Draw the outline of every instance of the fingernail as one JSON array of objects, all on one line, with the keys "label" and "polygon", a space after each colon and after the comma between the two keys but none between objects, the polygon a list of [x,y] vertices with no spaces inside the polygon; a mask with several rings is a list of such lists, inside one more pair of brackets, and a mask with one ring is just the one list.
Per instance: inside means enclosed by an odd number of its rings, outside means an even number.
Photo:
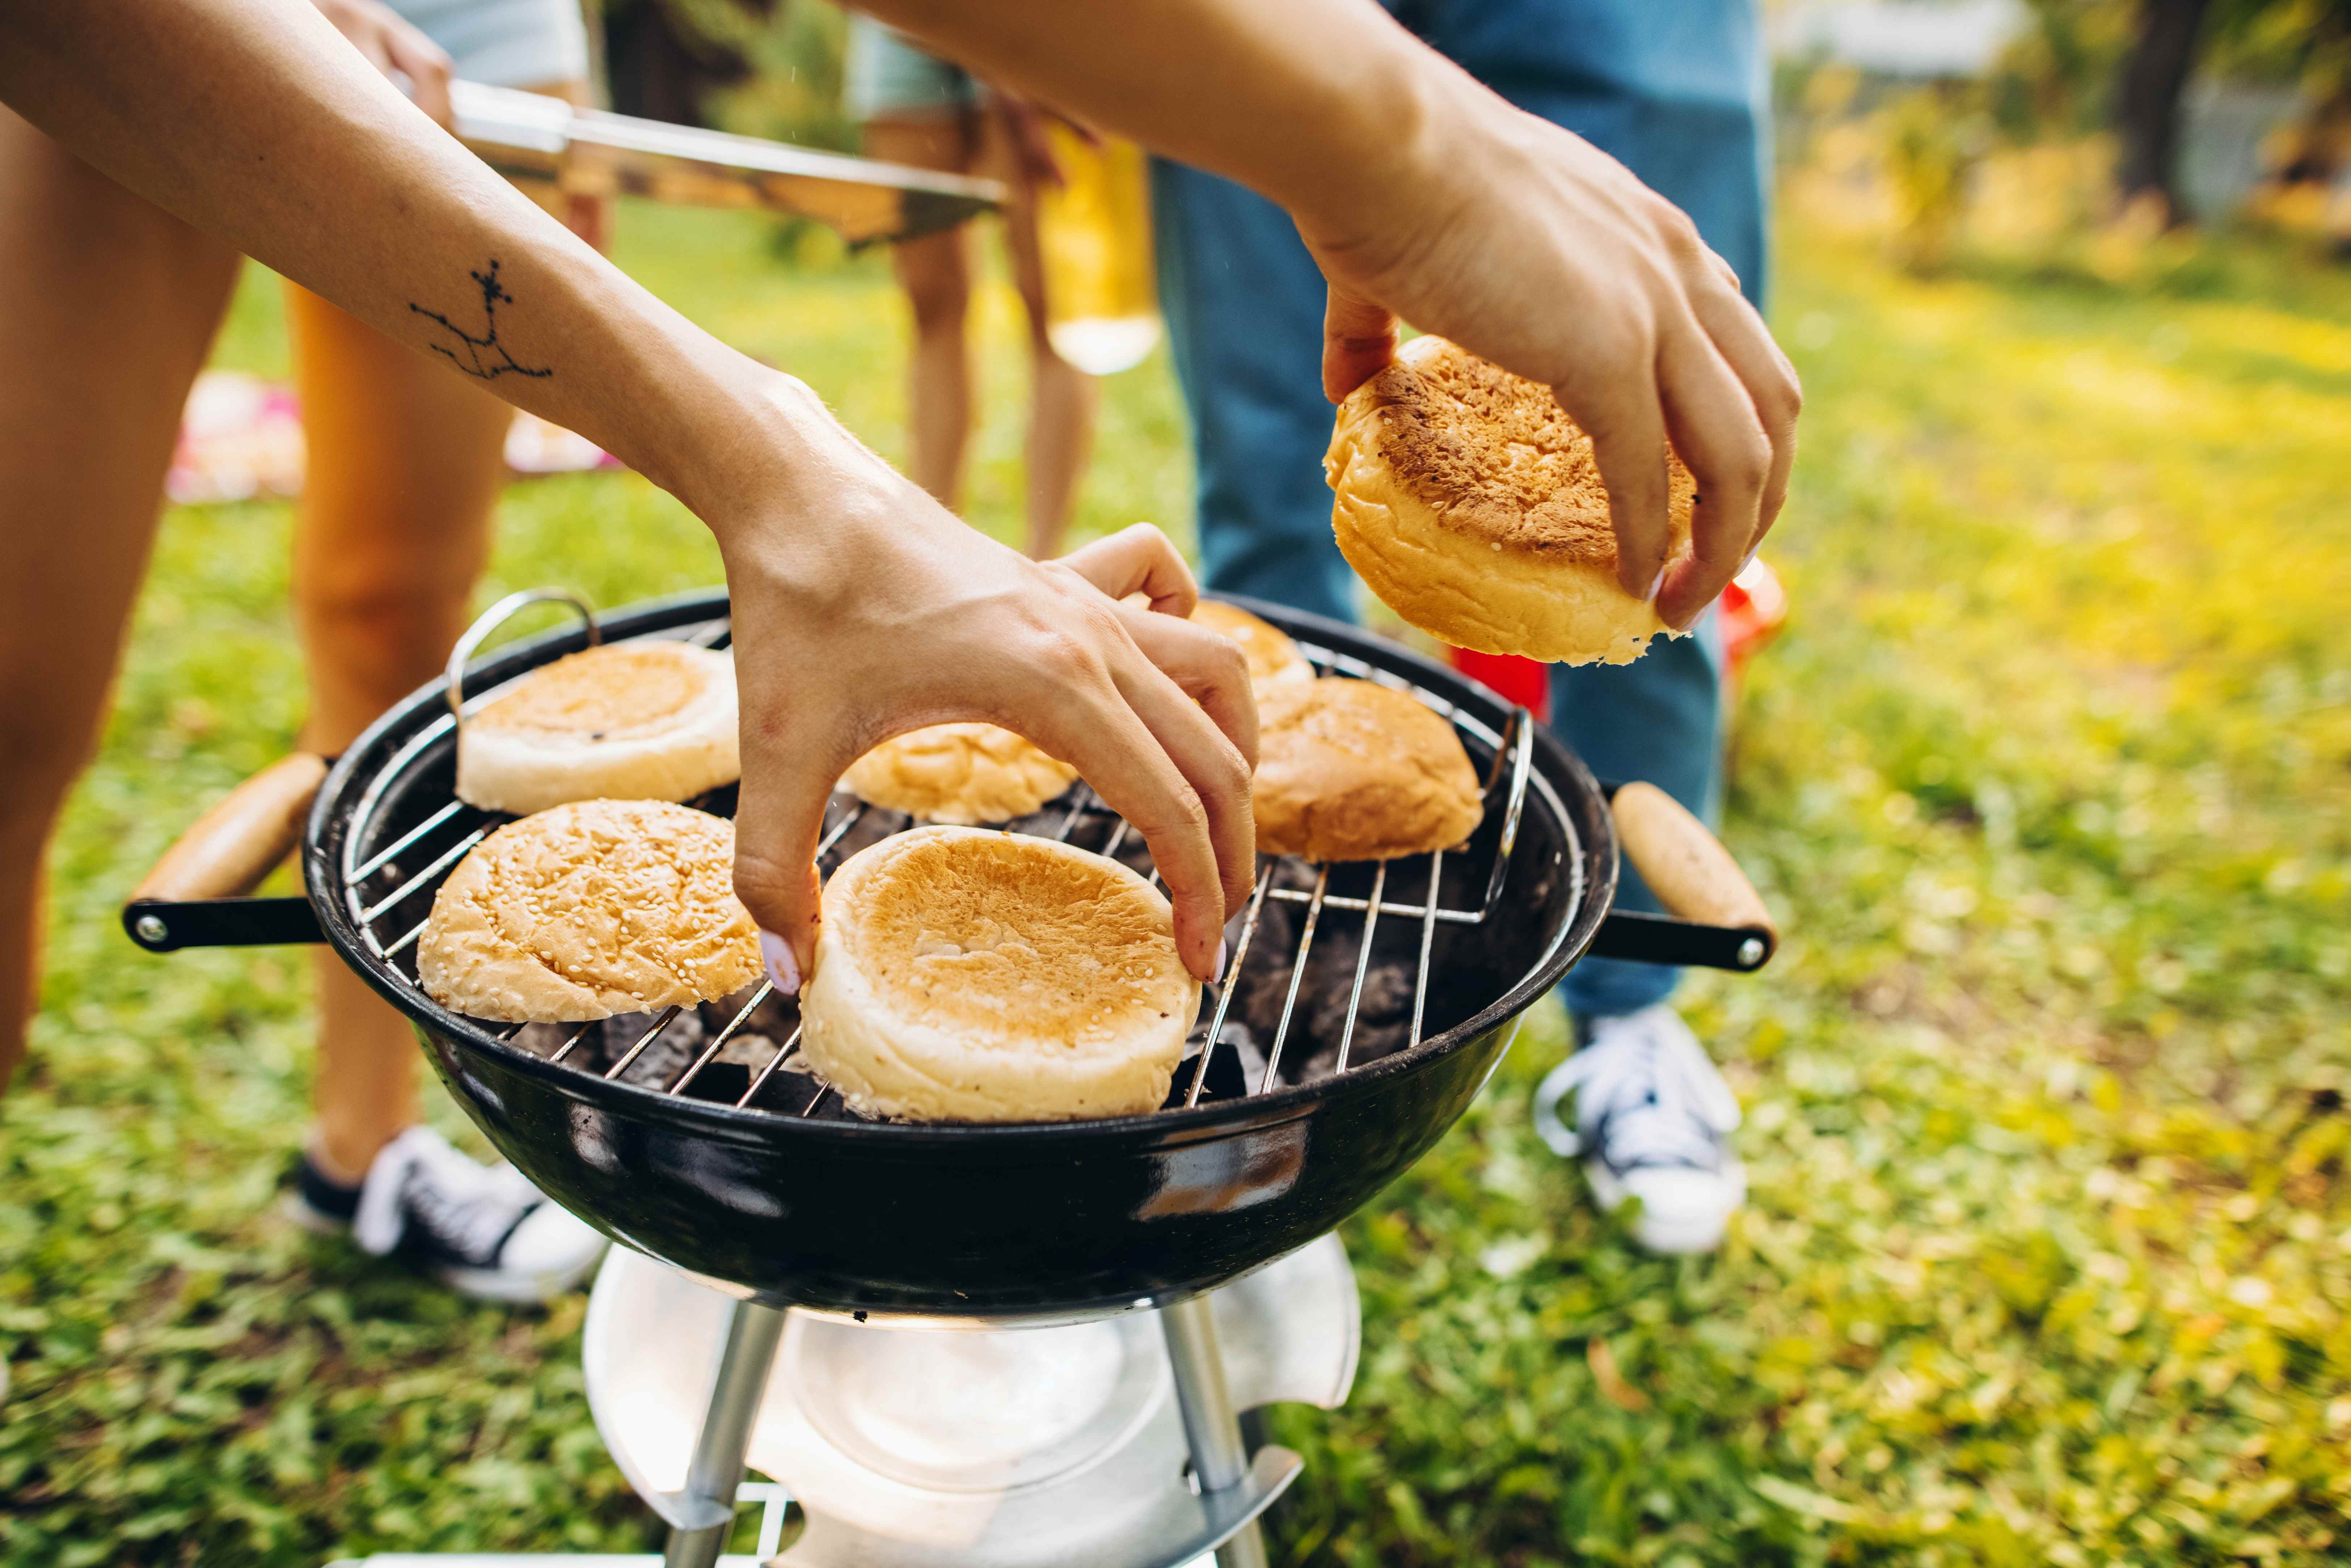
[{"label": "fingernail", "polygon": [[1742,573],[1752,564],[1760,551],[1760,540],[1745,554],[1733,576],[1735,577]]},{"label": "fingernail", "polygon": [[1643,598],[1645,601],[1654,603],[1661,589],[1667,574],[1667,567],[1661,565]]},{"label": "fingernail", "polygon": [[801,982],[797,960],[788,942],[780,936],[763,930],[758,934],[767,975],[778,992],[789,996],[797,995]]},{"label": "fingernail", "polygon": [[1229,957],[1229,942],[1220,939],[1213,967],[1217,977],[1221,977],[1226,974]]}]

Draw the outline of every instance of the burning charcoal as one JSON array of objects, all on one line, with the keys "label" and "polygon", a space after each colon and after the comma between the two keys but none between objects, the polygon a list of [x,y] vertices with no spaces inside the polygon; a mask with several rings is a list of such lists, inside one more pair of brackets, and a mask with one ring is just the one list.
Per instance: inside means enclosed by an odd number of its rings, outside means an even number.
[{"label": "burning charcoal", "polygon": [[[1347,1049],[1350,1067],[1373,1061],[1404,1048],[1408,1039],[1414,989],[1412,969],[1406,963],[1376,958],[1364,976],[1355,1030]],[[1297,1081],[1309,1081],[1335,1072],[1338,1045],[1345,1034],[1345,1019],[1359,941],[1350,935],[1338,985],[1317,994],[1308,1032],[1318,1050],[1301,1066]]]}]

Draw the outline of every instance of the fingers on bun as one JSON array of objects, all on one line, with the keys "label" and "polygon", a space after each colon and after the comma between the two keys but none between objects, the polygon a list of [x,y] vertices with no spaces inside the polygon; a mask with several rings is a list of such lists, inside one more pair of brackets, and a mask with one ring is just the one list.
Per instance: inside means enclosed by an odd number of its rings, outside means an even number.
[{"label": "fingers on bun", "polygon": [[959,827],[922,827],[883,840],[852,857],[826,883],[814,963],[802,992],[803,1046],[810,1066],[862,1113],[922,1121],[997,1122],[1085,1118],[1147,1113],[1162,1105],[1196,1010],[1199,988],[1176,953],[1169,902],[1136,873],[1106,858],[1050,840]]},{"label": "fingers on bun", "polygon": [[675,641],[604,644],[558,660],[533,672],[465,721],[460,733],[455,792],[469,806],[522,815],[573,801],[599,799],[683,801],[740,778],[736,684],[732,656]]},{"label": "fingers on bun", "polygon": [[1475,770],[1452,725],[1411,695],[1369,681],[1326,677],[1270,688],[1259,697],[1260,757],[1252,791],[1258,845],[1262,852],[1324,862],[1388,859],[1456,846],[1473,833],[1482,817],[1482,795]]},{"label": "fingers on bun", "polygon": [[[1567,664],[1630,663],[1659,632],[1673,634],[1646,602],[1621,588],[1607,495],[1589,437],[1560,409],[1549,388],[1510,374],[1443,339],[1424,336],[1403,346],[1395,360],[1341,402],[1324,468],[1334,495],[1333,528],[1341,552],[1378,598],[1409,623],[1459,647]],[[1668,451],[1670,555],[1687,551],[1696,482]]]},{"label": "fingers on bun", "polygon": [[506,1021],[578,1022],[724,998],[754,982],[762,969],[756,926],[732,890],[733,823],[707,813],[663,801],[594,800],[559,806],[502,826],[473,850],[439,888],[418,946],[418,978],[434,1000],[472,1018]]},{"label": "fingers on bun", "polygon": [[866,753],[845,774],[842,780],[862,800],[931,821],[959,825],[1001,823],[1029,814],[1063,792],[1077,778],[1076,770],[1042,751],[1019,735],[994,725],[965,722],[930,727],[898,736]]}]

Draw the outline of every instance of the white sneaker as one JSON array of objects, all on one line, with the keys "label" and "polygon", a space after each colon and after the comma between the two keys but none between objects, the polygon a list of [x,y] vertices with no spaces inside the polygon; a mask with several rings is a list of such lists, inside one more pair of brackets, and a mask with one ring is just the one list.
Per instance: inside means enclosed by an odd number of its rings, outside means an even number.
[{"label": "white sneaker", "polygon": [[[1596,1199],[1612,1213],[1629,1197],[1641,1200],[1632,1228],[1640,1245],[1661,1253],[1699,1253],[1715,1249],[1747,1189],[1744,1169],[1726,1141],[1741,1119],[1736,1098],[1680,1016],[1661,1003],[1631,1014],[1591,1019],[1585,1044],[1541,1082],[1532,1107],[1537,1134],[1562,1158],[1582,1155]],[[1561,1117],[1562,1102],[1575,1095],[1576,1126],[1572,1130]]]},{"label": "white sneaker", "polygon": [[379,1257],[398,1251],[436,1280],[472,1298],[504,1302],[541,1302],[569,1291],[594,1268],[609,1244],[604,1237],[549,1200],[509,1164],[484,1166],[453,1147],[439,1134],[421,1125],[409,1128],[379,1153],[358,1190],[328,1181],[307,1155],[300,1163],[287,1210],[300,1223],[321,1233],[349,1230],[361,1249]]}]

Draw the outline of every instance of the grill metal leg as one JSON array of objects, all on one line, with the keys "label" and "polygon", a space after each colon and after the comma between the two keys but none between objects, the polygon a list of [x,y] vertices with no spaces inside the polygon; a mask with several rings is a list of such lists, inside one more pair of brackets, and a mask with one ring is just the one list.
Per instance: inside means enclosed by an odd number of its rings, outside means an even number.
[{"label": "grill metal leg", "polygon": [[714,1521],[697,1528],[673,1527],[664,1551],[664,1568],[714,1568],[732,1529],[736,1493],[744,1475],[747,1449],[786,1321],[785,1310],[739,1301],[731,1306],[727,1333],[711,1397],[691,1463],[684,1500],[695,1514],[717,1514]]},{"label": "grill metal leg", "polygon": [[[1201,1295],[1162,1309],[1159,1314],[1171,1362],[1175,1390],[1195,1472],[1204,1492],[1228,1490],[1247,1481],[1250,1466],[1231,1398],[1208,1298]],[[1266,1550],[1259,1525],[1253,1519],[1216,1551],[1217,1568],[1267,1568]]]}]

